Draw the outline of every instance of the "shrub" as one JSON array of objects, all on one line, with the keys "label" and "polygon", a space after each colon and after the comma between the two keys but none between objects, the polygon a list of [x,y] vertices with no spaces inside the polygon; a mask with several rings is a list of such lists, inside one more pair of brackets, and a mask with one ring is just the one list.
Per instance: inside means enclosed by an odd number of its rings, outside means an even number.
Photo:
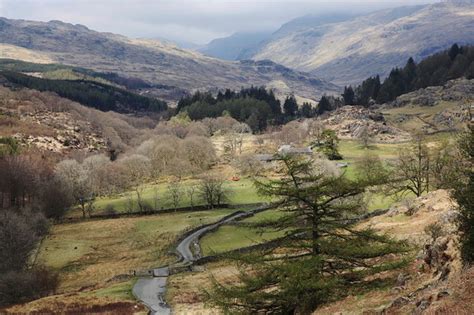
[{"label": "shrub", "polygon": [[105,214],[110,216],[114,216],[118,213],[117,212],[114,206],[110,204],[109,204],[105,206],[104,212]]},{"label": "shrub", "polygon": [[37,267],[37,268],[30,270],[9,271],[0,275],[0,306],[4,306],[19,303],[25,302],[43,297],[54,292],[58,284],[58,275],[43,267]]}]

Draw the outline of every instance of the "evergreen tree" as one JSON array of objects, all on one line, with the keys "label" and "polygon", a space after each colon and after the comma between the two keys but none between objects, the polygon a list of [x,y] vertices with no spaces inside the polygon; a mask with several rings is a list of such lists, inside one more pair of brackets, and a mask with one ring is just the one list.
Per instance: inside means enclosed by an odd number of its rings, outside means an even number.
[{"label": "evergreen tree", "polygon": [[454,61],[454,60],[461,51],[461,50],[457,43],[455,43],[450,49],[448,53],[449,56],[452,61]]},{"label": "evergreen tree", "polygon": [[332,110],[332,107],[328,97],[324,95],[323,95],[320,100],[318,104],[317,109],[316,111],[318,115],[321,115],[326,112]]},{"label": "evergreen tree", "polygon": [[397,96],[401,95],[407,91],[406,84],[403,74],[402,70],[398,68],[394,68],[391,72],[388,78],[384,82],[381,87],[379,93],[377,97],[377,103],[382,104],[394,100]]},{"label": "evergreen tree", "polygon": [[299,113],[300,116],[306,118],[311,118],[313,115],[313,109],[311,104],[306,102],[301,106]]},{"label": "evergreen tree", "polygon": [[378,76],[368,78],[367,80],[363,81],[361,85],[356,88],[355,95],[355,102],[366,107],[369,105],[370,100],[374,100],[377,98],[381,85],[380,81],[380,77]]},{"label": "evergreen tree", "polygon": [[352,86],[350,86],[344,88],[343,97],[345,105],[354,105],[355,101],[354,96],[355,98],[355,94],[353,89]]},{"label": "evergreen tree", "polygon": [[410,57],[406,65],[403,70],[403,74],[405,82],[405,88],[407,91],[411,91],[413,89],[414,85],[414,81],[416,77],[416,64],[413,58]]},{"label": "evergreen tree", "polygon": [[370,183],[350,180],[345,176],[329,176],[315,167],[311,161],[296,157],[282,156],[280,162],[284,171],[281,178],[273,180],[256,181],[258,192],[275,200],[275,210],[281,214],[267,221],[250,225],[250,227],[272,229],[286,231],[285,236],[264,251],[238,256],[241,273],[237,284],[224,284],[214,281],[214,288],[206,294],[209,304],[219,307],[226,313],[259,314],[309,314],[320,305],[338,299],[362,289],[367,289],[380,273],[402,266],[404,262],[396,256],[408,250],[405,244],[393,240],[386,236],[378,235],[369,228],[361,228],[355,226],[363,208],[362,194]]},{"label": "evergreen tree", "polygon": [[286,98],[286,99],[283,106],[284,112],[286,116],[293,117],[295,116],[298,110],[298,105],[294,95],[291,95]]},{"label": "evergreen tree", "polygon": [[339,153],[338,148],[339,139],[337,136],[336,132],[332,130],[327,129],[325,130],[324,130],[321,136],[321,142],[320,140],[319,150],[323,152],[329,160],[342,160],[343,158],[341,154]]},{"label": "evergreen tree", "polygon": [[460,207],[461,215],[460,219],[461,237],[461,255],[463,260],[466,264],[474,262],[474,167],[474,125],[471,124],[468,132],[461,138],[460,145],[461,150],[466,159],[465,172],[465,178],[460,180],[454,191],[454,196]]}]

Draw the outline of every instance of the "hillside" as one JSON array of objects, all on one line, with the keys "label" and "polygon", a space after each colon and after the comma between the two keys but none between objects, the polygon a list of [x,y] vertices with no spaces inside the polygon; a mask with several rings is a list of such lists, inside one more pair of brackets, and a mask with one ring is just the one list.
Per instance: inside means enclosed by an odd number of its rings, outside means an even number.
[{"label": "hillside", "polygon": [[135,118],[112,112],[102,112],[79,104],[51,93],[26,89],[14,90],[4,87],[0,87],[0,138],[11,138],[15,139],[21,150],[39,150],[45,154],[49,152],[54,158],[69,155],[80,156],[95,153],[111,152],[111,149],[121,153],[129,144],[132,139],[146,133],[147,128],[153,128],[155,124],[148,118]]},{"label": "hillside", "polygon": [[357,83],[370,76],[378,74],[385,77],[394,66],[403,66],[409,57],[414,57],[416,61],[433,53],[448,48],[455,42],[462,44],[474,43],[474,5],[472,1],[450,1],[431,5],[404,7],[382,10],[341,22],[318,25],[305,24],[305,29],[299,28],[282,36],[276,37],[268,41],[253,54],[252,58],[258,60],[269,59],[292,68],[310,72],[335,83],[341,85]]},{"label": "hillside", "polygon": [[[99,33],[81,25],[74,25],[56,21],[46,23],[21,20],[12,20],[0,18],[0,43],[8,45],[9,49],[5,54],[1,51],[0,57],[22,59],[31,61],[38,54],[43,62],[53,61],[57,63],[88,68],[101,72],[114,72],[127,77],[138,77],[150,83],[152,87],[142,92],[160,96],[165,95],[173,99],[169,92],[170,87],[188,90],[202,89],[207,91],[227,88],[237,89],[243,86],[258,85],[281,86],[289,89],[301,97],[316,99],[323,93],[334,93],[340,91],[335,85],[325,82],[308,73],[298,72],[271,62],[228,62],[204,56],[198,53],[180,49],[173,45],[154,40],[139,40],[108,33]],[[15,55],[12,51],[16,47],[21,54]],[[174,96],[174,100],[180,97]]]},{"label": "hillside", "polygon": [[258,32],[254,33],[235,33],[228,37],[215,39],[213,40],[203,47],[202,47],[197,50],[208,56],[209,56],[226,60],[234,60],[243,59],[239,57],[243,54],[242,53],[255,47],[259,45],[263,41],[267,39],[271,34],[267,32]]},{"label": "hillside", "polygon": [[457,80],[449,81],[446,85],[442,86],[429,87],[399,96],[395,101],[382,105],[379,110],[381,111],[388,122],[408,132],[417,132],[422,131],[429,134],[450,131],[462,130],[471,118],[469,112],[472,111],[472,103],[474,100],[474,80],[459,79]]}]

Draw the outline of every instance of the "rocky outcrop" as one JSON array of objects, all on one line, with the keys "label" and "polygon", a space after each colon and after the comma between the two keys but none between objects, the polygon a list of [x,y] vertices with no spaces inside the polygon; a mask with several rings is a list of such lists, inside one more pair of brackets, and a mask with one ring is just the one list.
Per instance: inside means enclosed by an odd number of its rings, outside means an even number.
[{"label": "rocky outcrop", "polygon": [[443,86],[434,86],[421,89],[402,95],[392,102],[388,103],[385,107],[390,107],[417,106],[436,106],[443,102],[460,102],[461,104],[469,102],[474,100],[474,79],[470,80],[466,79],[459,79],[455,80],[449,81]]},{"label": "rocky outcrop", "polygon": [[407,221],[416,225],[408,239],[413,244],[421,249],[417,255],[411,273],[402,273],[398,277],[394,291],[401,294],[393,298],[392,302],[377,311],[382,314],[404,313],[423,314],[434,304],[452,294],[449,282],[460,275],[462,268],[459,251],[459,239],[457,223],[458,212],[456,203],[450,197],[448,192],[444,190],[438,190],[416,199],[409,204],[393,206],[386,215],[390,217],[407,216],[411,218]]},{"label": "rocky outcrop", "polygon": [[323,122],[327,128],[335,130],[340,138],[345,139],[358,139],[365,133],[374,141],[388,143],[400,142],[409,140],[411,137],[408,133],[386,123],[384,116],[379,112],[358,106],[345,106],[328,114],[327,118],[323,119]]},{"label": "rocky outcrop", "polygon": [[467,122],[471,119],[470,110],[472,113],[472,103],[474,100],[474,80],[468,80],[464,78],[450,81],[443,86],[434,86],[419,90],[399,96],[395,101],[383,105],[378,108],[389,118],[389,120],[394,124],[403,128],[417,129],[428,134],[437,132],[462,130]]}]

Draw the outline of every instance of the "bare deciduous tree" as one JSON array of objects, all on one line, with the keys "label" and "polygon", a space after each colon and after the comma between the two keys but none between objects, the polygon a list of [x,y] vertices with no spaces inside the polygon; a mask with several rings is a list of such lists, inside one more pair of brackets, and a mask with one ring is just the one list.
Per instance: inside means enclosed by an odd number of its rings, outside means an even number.
[{"label": "bare deciduous tree", "polygon": [[195,205],[196,199],[196,195],[198,191],[198,186],[193,184],[186,186],[186,193],[189,199],[191,208],[193,210]]},{"label": "bare deciduous tree", "polygon": [[167,191],[170,199],[172,203],[174,209],[176,210],[179,206],[182,196],[183,193],[182,184],[181,180],[179,178],[175,178],[169,182],[167,186]]},{"label": "bare deciduous tree", "polygon": [[89,200],[93,198],[93,192],[91,188],[89,175],[86,169],[79,163],[75,160],[64,160],[56,165],[55,173],[57,177],[70,192],[74,199],[81,207],[83,218],[85,218],[87,211],[86,207]]},{"label": "bare deciduous tree", "polygon": [[424,142],[424,140],[421,136],[417,136],[412,145],[404,150],[401,150],[394,170],[394,177],[390,185],[398,192],[404,192],[408,191],[412,192],[419,197],[425,192],[429,191],[430,183],[430,156],[429,151]]},{"label": "bare deciduous tree", "polygon": [[228,198],[229,192],[225,189],[224,184],[224,180],[220,178],[211,176],[206,176],[201,179],[199,185],[199,194],[206,203],[209,208],[212,209],[216,206],[220,205]]}]

